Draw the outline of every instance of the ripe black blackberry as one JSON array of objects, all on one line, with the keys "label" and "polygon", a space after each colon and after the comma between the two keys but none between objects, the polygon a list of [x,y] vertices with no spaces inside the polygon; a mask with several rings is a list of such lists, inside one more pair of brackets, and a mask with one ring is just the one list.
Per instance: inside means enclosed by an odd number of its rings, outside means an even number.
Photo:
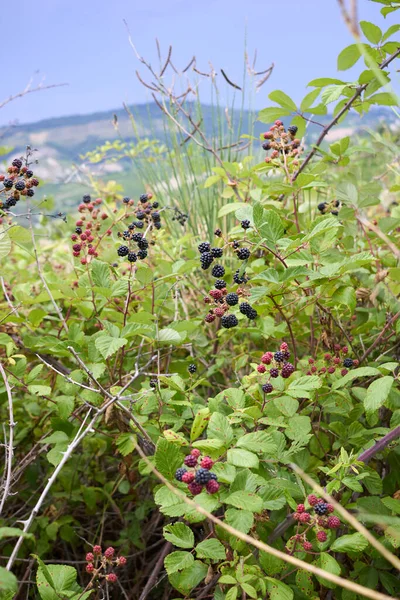
[{"label": "ripe black blackberry", "polygon": [[132,235],[132,241],[136,242],[140,242],[143,238],[143,234],[140,232],[138,232]]},{"label": "ripe black blackberry", "polygon": [[138,258],[143,260],[144,259],[148,256],[148,254],[147,250],[139,250],[139,253],[138,251],[137,256]]},{"label": "ripe black blackberry", "polygon": [[242,284],[247,282],[248,280],[248,279],[245,272],[244,271],[242,275],[239,274],[240,272],[239,268],[235,273],[233,278],[235,283],[238,284]]},{"label": "ripe black blackberry", "polygon": [[225,270],[223,266],[221,265],[215,265],[212,270],[212,275],[213,277],[218,278],[223,277],[225,273]]},{"label": "ripe black blackberry", "polygon": [[156,209],[157,208],[159,207],[159,203],[156,201],[152,203],[152,208]]},{"label": "ripe black blackberry", "polygon": [[191,364],[188,366],[188,370],[190,374],[194,374],[197,370],[197,366],[195,364]]},{"label": "ripe black blackberry", "polygon": [[234,249],[236,249],[240,248],[240,242],[236,240],[234,240],[232,245]]},{"label": "ripe black blackberry", "polygon": [[283,378],[288,378],[295,370],[295,366],[288,362],[283,365],[281,370],[281,374]]},{"label": "ripe black blackberry", "polygon": [[210,251],[210,243],[208,242],[203,242],[198,245],[198,251],[201,253],[205,253]]},{"label": "ripe black blackberry", "polygon": [[127,230],[122,233],[124,234],[122,234],[124,239],[127,240],[125,239],[130,239],[130,235],[131,235],[129,230]]},{"label": "ripe black blackberry", "polygon": [[130,200],[130,198],[128,197],[124,197],[123,199],[123,203],[128,204]]},{"label": "ripe black blackberry", "polygon": [[158,231],[162,226],[160,222],[159,222],[155,222],[154,225],[154,226]]},{"label": "ripe black blackberry", "polygon": [[135,252],[129,252],[127,256],[128,261],[131,262],[136,262],[137,260],[137,256]]},{"label": "ripe black blackberry", "polygon": [[117,251],[118,255],[118,256],[123,257],[128,255],[129,253],[129,249],[127,246],[123,245],[119,247]]},{"label": "ripe black blackberry", "polygon": [[325,202],[323,202],[319,204],[318,205],[317,207],[318,209],[321,213],[324,213],[327,206],[327,203]]},{"label": "ripe black blackberry", "polygon": [[354,365],[353,359],[348,357],[343,360],[343,366],[347,368],[349,368],[353,367],[353,363]]},{"label": "ripe black blackberry", "polygon": [[255,320],[258,316],[258,315],[257,311],[253,308],[252,308],[247,315],[248,319],[251,320]]},{"label": "ripe black blackberry", "polygon": [[276,368],[271,368],[270,371],[270,376],[273,378],[275,378],[279,376],[279,370]]},{"label": "ripe black blackberry", "polygon": [[11,189],[13,186],[13,180],[6,178],[5,180],[4,178],[3,184],[6,189]]},{"label": "ripe black blackberry", "polygon": [[142,250],[143,250],[147,249],[149,245],[148,241],[144,238],[137,242],[138,247]]},{"label": "ripe black blackberry", "polygon": [[210,472],[210,480],[213,480],[218,481],[217,476],[215,473]]},{"label": "ripe black blackberry", "polygon": [[142,220],[144,220],[146,216],[146,213],[142,211],[138,211],[136,214],[137,219]]},{"label": "ripe black blackberry", "polygon": [[203,252],[200,257],[201,268],[205,270],[209,268],[213,261],[214,260],[212,254],[209,252]]},{"label": "ripe black blackberry", "polygon": [[87,194],[82,196],[82,202],[87,204],[91,202],[91,196]]},{"label": "ripe black blackberry", "polygon": [[227,285],[225,281],[221,279],[217,279],[214,284],[214,287],[217,289],[221,290],[227,287]]},{"label": "ripe black blackberry", "polygon": [[12,166],[17,167],[19,169],[21,168],[23,163],[22,162],[20,159],[17,158],[12,161]]},{"label": "ripe black blackberry", "polygon": [[21,191],[25,189],[25,182],[22,180],[20,180],[16,182],[15,187],[16,190]]},{"label": "ripe black blackberry", "polygon": [[33,175],[33,171],[31,170],[27,170],[25,174],[27,178],[31,178]]},{"label": "ripe black blackberry", "polygon": [[152,380],[151,378],[149,384],[151,388],[155,388],[157,387],[157,383],[158,383],[156,378],[152,378]]},{"label": "ripe black blackberry", "polygon": [[156,212],[155,211],[152,215],[152,218],[154,222],[159,221],[161,220],[161,216],[160,213]]},{"label": "ripe black blackberry", "polygon": [[183,467],[179,468],[178,468],[175,473],[175,479],[179,481],[182,481],[182,478],[183,476],[187,471],[188,470]]},{"label": "ripe black blackberry", "polygon": [[140,199],[141,204],[142,203],[144,203],[148,202],[149,199],[147,194],[142,194],[139,199]]},{"label": "ripe black blackberry", "polygon": [[223,315],[221,319],[221,323],[222,327],[227,328],[227,329],[232,328],[238,325],[238,322],[237,318],[234,314],[231,314],[227,315]]},{"label": "ripe black blackberry", "polygon": [[265,393],[271,393],[273,391],[273,387],[272,384],[268,383],[267,383],[262,386],[262,391]]},{"label": "ripe black blackberry", "polygon": [[196,473],[195,478],[195,482],[204,485],[211,479],[209,470],[203,468],[199,468]]},{"label": "ripe black blackberry", "polygon": [[262,144],[262,148],[266,151],[270,150],[271,147],[270,142],[265,142]]},{"label": "ripe black blackberry", "polygon": [[283,362],[284,358],[283,352],[281,351],[277,351],[276,353],[275,351],[274,357],[275,361],[279,362]]},{"label": "ripe black blackberry", "polygon": [[336,210],[332,210],[334,211],[331,211],[331,214],[335,216],[338,216],[339,214],[340,213]]},{"label": "ripe black blackberry", "polygon": [[144,227],[144,223],[140,221],[136,222],[133,224],[138,228],[140,229]]},{"label": "ripe black blackberry", "polygon": [[222,235],[222,230],[218,228],[214,231],[214,235],[218,237],[221,237]]},{"label": "ripe black blackberry", "polygon": [[33,189],[28,189],[27,192],[27,196],[29,197],[33,197],[35,192],[34,191]]},{"label": "ripe black blackberry", "polygon": [[296,135],[297,131],[298,131],[298,127],[294,125],[290,125],[292,126],[289,126],[287,130],[290,134],[295,135]]},{"label": "ripe black blackberry", "polygon": [[320,516],[324,516],[328,511],[328,504],[324,502],[319,502],[314,506],[314,510],[316,514]]},{"label": "ripe black blackberry", "polygon": [[231,306],[238,304],[239,298],[239,296],[235,293],[228,293],[225,299],[227,304]]},{"label": "ripe black blackberry", "polygon": [[246,230],[246,229],[250,228],[251,224],[250,226],[250,221],[248,220],[245,220],[241,221],[241,227]]},{"label": "ripe black blackberry", "polygon": [[239,309],[242,314],[246,316],[247,316],[254,310],[252,306],[249,303],[245,302],[244,302],[239,305]]},{"label": "ripe black blackberry", "polygon": [[17,201],[15,198],[11,197],[9,197],[4,205],[4,209],[5,207],[6,209],[12,207],[16,205]]},{"label": "ripe black blackberry", "polygon": [[237,251],[237,257],[241,260],[247,260],[250,256],[250,250],[247,248],[242,248]]},{"label": "ripe black blackberry", "polygon": [[128,230],[130,231],[134,230],[135,226],[135,224],[133,223],[128,226]]},{"label": "ripe black blackberry", "polygon": [[211,253],[214,258],[219,258],[223,256],[223,250],[220,248],[211,248]]},{"label": "ripe black blackberry", "polygon": [[82,229],[79,227],[78,226],[75,230],[76,235],[77,234],[81,234],[82,233]]}]

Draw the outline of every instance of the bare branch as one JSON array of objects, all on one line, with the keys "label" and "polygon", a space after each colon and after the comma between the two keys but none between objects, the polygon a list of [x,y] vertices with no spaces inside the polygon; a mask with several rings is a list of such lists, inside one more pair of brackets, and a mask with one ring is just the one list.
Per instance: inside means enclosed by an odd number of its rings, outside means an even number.
[{"label": "bare branch", "polygon": [[59,84],[53,84],[45,86],[41,84],[33,88],[29,87],[30,83],[23,91],[11,96],[0,103],[0,109],[16,99],[23,97],[28,94],[46,90],[49,89],[66,86],[70,84],[67,83],[63,83]]},{"label": "bare branch", "polygon": [[236,84],[230,80],[222,68],[220,70],[224,78],[227,82],[230,85],[234,88],[240,91],[243,89]]},{"label": "bare branch", "polygon": [[161,71],[159,76],[162,77],[164,73],[167,68],[167,67],[170,62],[170,60],[172,52],[172,47],[170,44],[169,48],[168,55],[165,63]]},{"label": "bare branch", "polygon": [[0,515],[1,515],[6,500],[9,494],[11,483],[12,465],[14,450],[13,446],[14,442],[14,431],[15,425],[13,411],[13,401],[11,389],[7,376],[1,363],[0,364],[0,373],[3,379],[5,386],[8,400],[9,420],[9,436],[6,455],[6,477],[4,485],[4,489],[0,504]]}]

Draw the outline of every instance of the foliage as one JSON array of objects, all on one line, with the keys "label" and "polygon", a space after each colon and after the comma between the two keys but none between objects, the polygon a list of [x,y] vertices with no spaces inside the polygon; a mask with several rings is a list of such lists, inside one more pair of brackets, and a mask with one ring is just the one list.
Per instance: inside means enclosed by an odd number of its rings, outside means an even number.
[{"label": "foliage", "polygon": [[[148,182],[143,197],[134,200],[115,189],[102,190],[92,181],[99,198],[83,197],[76,219],[50,219],[25,191],[31,189],[31,150],[21,165],[15,160],[3,178],[0,255],[3,260],[0,318],[2,452],[5,466],[0,489],[0,552],[10,560],[0,570],[0,598],[16,598],[18,588],[31,598],[140,597],[169,598],[274,599],[385,597],[399,595],[396,552],[400,544],[399,390],[400,274],[397,134],[386,129],[329,141],[330,126],[322,126],[318,145],[308,146],[307,123],[332,110],[332,128],[352,109],[362,114],[375,105],[394,106],[397,101],[388,84],[399,54],[396,28],[383,32],[372,23],[360,23],[365,39],[344,49],[337,60],[340,71],[364,61],[358,81],[323,78],[309,82],[312,89],[298,106],[283,90],[270,93],[271,105],[260,112],[259,120],[272,126],[260,140],[251,136],[247,155],[223,156],[196,131],[190,136],[184,161],[190,161],[193,144],[202,140],[203,166],[187,187],[206,199],[194,216],[178,200],[171,202],[170,188],[154,190]],[[123,152],[130,158],[153,153],[179,159],[176,145],[160,147],[146,139],[133,146],[114,144],[95,151],[92,161],[102,160],[108,152]],[[208,253],[209,241],[222,274],[214,277],[199,259]],[[27,588],[23,561],[37,562],[36,586]],[[238,324],[226,329],[221,324],[228,311]],[[259,144],[269,153],[264,161],[258,160]],[[225,289],[241,300],[227,304]],[[178,146],[183,124],[178,122],[174,135]],[[252,316],[242,303],[249,303],[256,312]],[[212,285],[223,276],[225,288]],[[386,9],[396,3],[380,1]]]}]

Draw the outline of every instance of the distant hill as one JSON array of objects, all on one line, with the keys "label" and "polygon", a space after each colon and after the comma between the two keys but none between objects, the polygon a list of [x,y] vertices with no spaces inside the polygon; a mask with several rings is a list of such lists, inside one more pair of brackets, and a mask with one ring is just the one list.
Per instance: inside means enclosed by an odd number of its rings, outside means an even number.
[{"label": "distant hill", "polygon": [[[111,141],[119,138],[125,141],[135,141],[135,137],[130,117],[125,108],[82,115],[74,115],[48,119],[32,123],[0,128],[0,145],[12,148],[10,155],[22,154],[27,144],[38,149],[39,164],[36,172],[47,181],[46,192],[64,195],[61,184],[70,178],[72,163],[82,163],[81,156],[107,141]],[[159,107],[154,103],[133,105],[128,108],[134,119],[139,136],[165,141],[164,119]],[[377,108],[361,118],[353,111],[332,133],[332,139],[343,134],[348,134],[364,127],[376,128],[381,122],[390,125],[395,123],[396,117],[390,109]],[[248,133],[254,125],[254,136],[265,130],[265,125],[256,122],[256,113],[233,111],[230,117],[230,127],[237,131],[240,123],[241,133]],[[208,105],[201,105],[202,127],[208,136],[212,137],[218,117],[226,127],[227,122],[223,108],[217,109]],[[118,181],[122,177],[122,173],[129,165],[119,165],[114,163],[109,169],[109,176]],[[308,140],[312,143],[320,128],[311,123],[307,133]],[[317,117],[322,124],[329,122],[330,116]]]}]

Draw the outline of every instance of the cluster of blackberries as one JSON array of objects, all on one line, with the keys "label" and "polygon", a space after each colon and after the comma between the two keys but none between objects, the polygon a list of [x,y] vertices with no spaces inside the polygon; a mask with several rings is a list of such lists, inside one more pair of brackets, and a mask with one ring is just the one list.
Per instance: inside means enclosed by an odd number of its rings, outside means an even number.
[{"label": "cluster of blackberries", "polygon": [[[178,468],[175,474],[175,478],[179,481],[188,484],[189,491],[194,495],[200,494],[205,486],[206,491],[210,494],[214,494],[219,491],[220,485],[217,480],[217,476],[210,471],[214,463],[210,457],[205,456],[200,459],[201,454],[198,449],[193,449],[190,454],[185,457],[184,461],[185,467]],[[189,471],[186,467],[190,467]]]},{"label": "cluster of blackberries", "polygon": [[[159,203],[155,201],[151,202],[152,196],[151,192],[140,196],[138,205],[135,208],[134,201],[128,197],[123,198],[123,203],[133,208],[132,212],[127,212],[126,217],[134,217],[134,219],[123,232],[118,232],[117,236],[121,238],[127,243],[118,247],[117,252],[119,257],[126,257],[130,263],[147,258],[148,254],[149,243],[145,236],[148,231],[161,228],[161,213],[157,210],[159,207]],[[136,231],[144,228],[146,224],[146,232]],[[151,239],[150,244],[154,245],[155,241]],[[132,248],[132,244],[137,246]]]},{"label": "cluster of blackberries", "polygon": [[0,207],[3,211],[7,211],[14,207],[21,198],[21,196],[34,197],[34,187],[39,186],[39,180],[34,177],[34,173],[29,167],[28,158],[15,158],[7,169],[7,175],[0,174],[0,182],[4,185],[0,189],[0,193],[3,197],[0,203]]},{"label": "cluster of blackberries", "polygon": [[[287,132],[281,120],[276,120],[273,126],[271,126],[269,131],[263,134],[265,141],[262,146],[265,151],[268,151],[272,150],[271,154],[265,158],[265,163],[270,163],[272,160],[277,159],[284,154],[284,155],[296,158],[302,150],[300,140],[295,137],[298,129],[297,126],[293,125],[288,127]],[[292,163],[297,164],[297,159]]]},{"label": "cluster of blackberries", "polygon": [[[317,541],[322,543],[327,540],[327,535],[326,530],[331,530],[338,529],[341,524],[340,520],[337,516],[331,515],[334,511],[333,505],[327,503],[321,498],[317,498],[313,493],[307,497],[307,501],[310,508],[307,510],[305,504],[298,504],[293,515],[294,520],[300,524],[305,526],[305,530],[301,533],[298,533],[290,539],[287,544],[287,549],[292,551],[297,542],[301,542],[302,551],[311,552],[313,549],[313,544],[306,538],[313,530]],[[312,516],[309,511],[311,507],[314,510],[315,516]]]},{"label": "cluster of blackberries", "polygon": [[334,199],[329,202],[325,202],[319,203],[317,207],[320,213],[323,214],[331,213],[333,215],[337,216],[339,213],[338,209],[340,208],[340,201],[336,199]]},{"label": "cluster of blackberries", "polygon": [[[99,206],[103,203],[101,198],[92,199],[89,194],[85,194],[82,198],[82,200],[78,207],[80,215],[79,219],[75,223],[75,229],[71,237],[73,243],[72,248],[73,256],[80,259],[81,264],[87,264],[91,258],[96,258],[98,255],[98,245],[100,238],[101,221],[108,218],[107,213],[101,212]],[[111,235],[111,230],[107,230],[106,235]]]},{"label": "cluster of blackberries", "polygon": [[[287,360],[291,357],[287,342],[282,342],[279,350],[274,353],[272,352],[265,352],[261,358],[261,362],[256,368],[258,373],[263,374],[267,372],[266,365],[270,366],[269,375],[270,379],[278,377],[280,375],[284,378],[288,378],[295,370],[294,365]],[[265,394],[270,393],[274,390],[270,380],[262,385],[262,389]]]},{"label": "cluster of blackberries", "polygon": [[179,208],[175,207],[172,209],[174,212],[174,214],[172,218],[172,221],[176,221],[182,226],[184,226],[189,217],[188,213],[183,213]]},{"label": "cluster of blackberries", "polygon": [[340,368],[340,375],[344,376],[348,373],[348,369],[359,366],[359,360],[348,357],[343,358],[343,355],[348,354],[348,347],[346,346],[341,347],[339,343],[333,346],[333,353],[324,353],[322,361],[317,361],[312,358],[308,359],[309,370],[305,374],[310,375],[317,374],[322,375],[326,373],[331,374],[335,373]]},{"label": "cluster of blackberries", "polygon": [[115,549],[112,547],[108,547],[103,554],[101,546],[95,545],[92,550],[93,551],[86,554],[86,572],[94,575],[94,579],[104,579],[110,583],[115,583],[119,577],[112,571],[109,569],[121,567],[127,565],[127,559],[123,556],[115,556]]}]

